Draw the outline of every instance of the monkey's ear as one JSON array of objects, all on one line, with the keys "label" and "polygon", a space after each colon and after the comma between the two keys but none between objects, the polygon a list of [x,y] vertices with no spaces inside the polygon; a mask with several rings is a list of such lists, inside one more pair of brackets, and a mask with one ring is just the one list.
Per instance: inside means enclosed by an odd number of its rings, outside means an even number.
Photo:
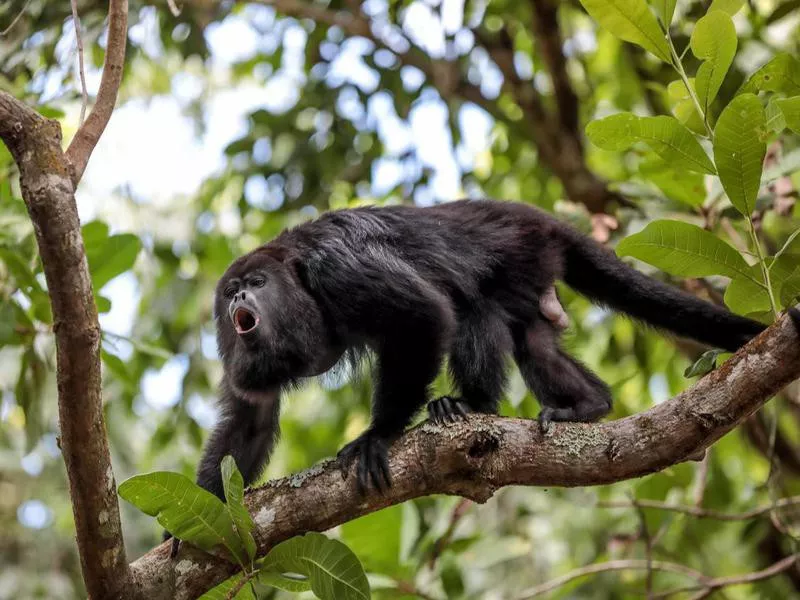
[{"label": "monkey's ear", "polygon": [[298,258],[291,258],[285,263],[289,272],[294,276],[299,284],[305,288],[308,288],[308,271],[306,263]]}]

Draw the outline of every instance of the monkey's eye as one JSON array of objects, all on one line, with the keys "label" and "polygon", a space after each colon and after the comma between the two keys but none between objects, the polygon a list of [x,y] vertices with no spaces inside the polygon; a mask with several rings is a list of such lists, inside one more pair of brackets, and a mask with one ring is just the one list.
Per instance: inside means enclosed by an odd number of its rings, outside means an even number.
[{"label": "monkey's eye", "polygon": [[223,293],[224,293],[224,297],[228,299],[232,298],[236,292],[236,287],[232,286],[227,286],[229,287],[226,287]]},{"label": "monkey's eye", "polygon": [[254,277],[254,278],[250,280],[250,284],[254,287],[263,287],[265,284],[265,279],[262,277]]}]

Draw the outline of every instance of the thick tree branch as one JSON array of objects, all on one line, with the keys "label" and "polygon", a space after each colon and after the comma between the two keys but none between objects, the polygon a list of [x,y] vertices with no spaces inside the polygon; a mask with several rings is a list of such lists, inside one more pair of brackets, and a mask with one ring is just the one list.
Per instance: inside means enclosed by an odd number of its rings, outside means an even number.
[{"label": "thick tree branch", "polygon": [[567,70],[567,62],[563,52],[563,42],[558,21],[558,0],[531,0],[530,4],[534,16],[532,29],[537,47],[547,65],[553,87],[561,127],[565,132],[580,140],[579,123],[579,105],[578,98],[571,84]]},{"label": "thick tree branch", "polygon": [[130,576],[122,538],[118,505],[102,409],[100,358],[100,331],[84,249],[68,162],[61,149],[61,130],[57,122],[46,119],[5,92],[0,91],[0,137],[9,149],[19,168],[22,194],[34,226],[52,306],[57,356],[57,375],[61,447],[66,465],[83,575],[90,596],[95,599],[120,597],[119,591],[129,589]]},{"label": "thick tree branch", "polygon": [[[800,375],[800,338],[792,321],[785,317],[684,393],[643,413],[612,422],[597,424],[557,424],[544,436],[536,421],[472,415],[468,422],[445,427],[425,423],[408,433],[391,448],[392,489],[384,495],[369,493],[366,498],[358,497],[353,477],[343,480],[335,462],[319,465],[301,474],[269,483],[247,493],[247,503],[257,525],[255,534],[260,555],[282,540],[309,531],[323,531],[373,511],[420,496],[439,493],[458,495],[482,502],[504,485],[583,486],[606,484],[652,473],[696,456],[754,412],[783,387]],[[169,543],[156,548],[132,564],[137,591],[148,599],[193,598],[234,572],[237,567],[186,545],[175,561],[168,561]]]},{"label": "thick tree branch", "polygon": [[86,168],[88,161],[108,122],[115,106],[118,92],[122,79],[127,39],[127,24],[128,0],[110,0],[109,11],[109,23],[106,52],[100,85],[95,104],[86,120],[78,129],[66,152],[66,156],[71,166],[71,178],[73,187],[77,186]]}]

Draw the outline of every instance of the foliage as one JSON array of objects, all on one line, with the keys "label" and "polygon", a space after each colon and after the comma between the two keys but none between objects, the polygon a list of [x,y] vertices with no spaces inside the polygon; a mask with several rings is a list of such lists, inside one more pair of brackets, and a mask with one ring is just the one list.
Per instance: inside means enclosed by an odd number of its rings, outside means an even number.
[{"label": "foliage", "polygon": [[[258,559],[236,465],[225,466],[225,502],[198,490],[190,479],[207,432],[220,370],[214,346],[211,300],[215,282],[232,258],[323,210],[365,203],[433,202],[463,196],[489,196],[535,203],[591,233],[591,214],[566,196],[551,158],[537,143],[542,130],[558,127],[563,76],[579,100],[580,152],[552,152],[556,160],[585,162],[597,178],[629,199],[630,206],[608,207],[616,220],[608,244],[639,268],[765,322],[800,298],[800,210],[796,201],[800,172],[800,72],[794,2],[596,0],[557,4],[565,71],[558,75],[536,29],[539,3],[467,3],[407,2],[367,2],[358,17],[372,20],[374,40],[320,18],[285,16],[260,3],[182,3],[178,17],[165,4],[131,0],[130,39],[121,103],[78,191],[86,251],[102,327],[105,406],[110,439],[120,494],[158,518],[153,520],[123,503],[129,558],[158,543],[162,526],[208,550],[221,546],[242,568],[242,575],[209,592],[208,597],[271,597],[352,593],[380,598],[522,598],[525,590],[578,567],[624,557],[676,562],[714,576],[753,573],[794,549],[792,513],[724,523],[655,509],[608,509],[598,503],[632,499],[691,505],[737,513],[798,493],[796,396],[778,399],[771,410],[717,443],[702,464],[686,463],[635,481],[585,490],[506,489],[481,507],[453,498],[423,498],[358,519],[326,534],[291,539]],[[0,597],[82,598],[67,490],[58,448],[52,314],[33,233],[10,157],[0,144],[0,530]],[[616,418],[634,414],[678,392],[726,358],[717,351],[678,344],[591,306],[564,287],[560,295],[573,321],[566,345],[613,387]],[[62,123],[67,141],[77,125],[79,96],[74,69],[74,36],[68,3],[14,0],[0,5],[0,31],[21,11],[23,16],[0,42],[0,85]],[[282,415],[283,437],[265,478],[288,474],[332,455],[369,423],[370,379],[344,376],[313,383],[291,394]],[[554,591],[554,598],[634,597],[648,585],[646,573],[633,571],[580,578]],[[90,86],[102,61],[102,30],[108,3],[82,0],[79,4]],[[791,577],[781,576],[724,590],[726,598],[790,597],[798,591]],[[514,372],[501,413],[531,419],[539,409]],[[682,576],[659,572],[651,577],[655,594],[687,585]],[[326,551],[353,569],[353,579],[326,577]],[[314,2],[321,14],[351,9],[354,3]],[[547,114],[544,124],[531,122],[531,94]],[[510,86],[503,61],[509,58],[520,82]],[[450,389],[444,373],[434,384],[434,394]]]}]

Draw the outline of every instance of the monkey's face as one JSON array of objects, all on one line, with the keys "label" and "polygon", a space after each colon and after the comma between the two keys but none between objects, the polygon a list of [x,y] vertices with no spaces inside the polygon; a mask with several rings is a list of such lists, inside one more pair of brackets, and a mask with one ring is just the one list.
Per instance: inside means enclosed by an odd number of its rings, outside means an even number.
[{"label": "monkey's face", "polygon": [[223,291],[223,296],[228,301],[227,316],[236,335],[248,346],[253,346],[259,342],[259,338],[263,336],[262,323],[262,318],[265,314],[267,295],[265,288],[267,281],[267,274],[260,271],[254,271],[246,274],[241,278],[232,278],[227,281]]},{"label": "monkey's face", "polygon": [[235,261],[221,278],[216,291],[215,308],[218,347],[228,381],[242,396],[251,397],[255,392],[284,387],[327,368],[333,354],[329,347],[329,339],[319,307],[303,286],[292,263],[274,258],[263,251],[257,250]]}]

